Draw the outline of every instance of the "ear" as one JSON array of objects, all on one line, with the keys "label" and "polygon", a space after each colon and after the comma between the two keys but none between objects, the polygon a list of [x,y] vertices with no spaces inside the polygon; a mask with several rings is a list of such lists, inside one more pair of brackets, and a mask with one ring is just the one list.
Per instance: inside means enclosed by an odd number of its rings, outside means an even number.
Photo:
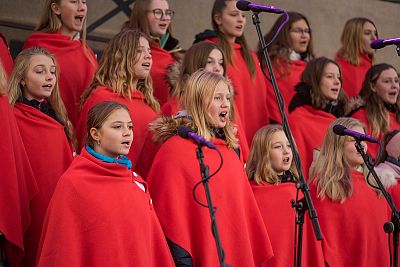
[{"label": "ear", "polygon": [[370,84],[371,91],[376,93],[376,89],[375,84],[371,83]]},{"label": "ear", "polygon": [[91,136],[96,142],[100,141],[100,134],[99,130],[95,128],[91,128],[89,132]]},{"label": "ear", "polygon": [[61,10],[58,4],[54,3],[52,3],[51,6],[51,10],[57,15],[61,15]]},{"label": "ear", "polygon": [[24,79],[21,79],[20,83],[22,87],[25,87],[26,83],[25,83]]},{"label": "ear", "polygon": [[222,23],[222,19],[221,14],[215,14],[214,16],[214,20],[217,25],[220,26]]}]

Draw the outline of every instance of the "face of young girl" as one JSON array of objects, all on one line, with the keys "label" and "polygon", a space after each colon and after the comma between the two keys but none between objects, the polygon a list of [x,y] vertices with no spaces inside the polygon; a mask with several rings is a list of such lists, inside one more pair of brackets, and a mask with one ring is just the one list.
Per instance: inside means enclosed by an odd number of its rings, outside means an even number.
[{"label": "face of young girl", "polygon": [[152,59],[151,50],[149,43],[144,37],[140,37],[139,42],[139,44],[137,54],[137,61],[134,66],[134,72],[138,79],[144,79],[149,75],[152,63]]},{"label": "face of young girl", "polygon": [[[353,168],[363,163],[363,159],[361,155],[358,152],[355,147],[355,142],[354,138],[350,137],[344,137],[347,139],[344,145],[344,151],[343,149],[344,157],[351,167]],[[365,132],[363,128],[359,126],[355,126],[355,127],[350,128],[350,130],[358,132],[364,134]],[[363,140],[361,143],[364,149],[365,154],[367,151],[367,145]]]},{"label": "face of young girl", "polygon": [[67,35],[73,37],[77,33],[82,31],[84,23],[87,13],[87,9],[86,0],[60,0],[59,4],[53,3],[52,8],[54,13],[60,16],[62,24],[60,31],[62,34]]},{"label": "face of young girl", "polygon": [[223,9],[221,14],[217,15],[214,19],[219,28],[219,30],[225,34],[227,38],[230,42],[234,42],[236,38],[237,38],[243,35],[244,28],[246,24],[246,18],[242,11],[238,10],[236,6],[236,1],[226,1],[226,7]]},{"label": "face of young girl", "polygon": [[225,82],[221,81],[217,84],[215,93],[210,106],[208,110],[211,120],[210,124],[216,128],[224,128],[229,118],[230,104],[230,99],[231,95],[228,86]]},{"label": "face of young girl", "polygon": [[368,22],[366,22],[363,26],[363,37],[362,35],[363,41],[363,46],[364,50],[367,54],[371,54],[376,53],[373,51],[375,50],[371,48],[370,43],[375,40],[377,40],[378,35],[377,31],[375,27],[372,23]]},{"label": "face of young girl", "polygon": [[291,28],[289,32],[291,47],[295,52],[299,53],[303,53],[307,51],[311,36],[310,31],[310,29],[307,23],[304,19],[302,19],[292,23]]},{"label": "face of young girl", "polygon": [[341,89],[341,85],[339,68],[333,63],[329,63],[325,66],[320,83],[320,88],[322,92],[323,95],[329,100],[337,100]]},{"label": "face of young girl", "polygon": [[23,95],[29,100],[35,99],[41,101],[50,96],[52,92],[57,81],[56,78],[56,66],[52,59],[45,55],[35,55],[31,57],[29,66],[24,77],[21,81],[21,83],[23,90]]},{"label": "face of young girl", "polygon": [[376,92],[376,93],[385,103],[392,104],[396,104],[399,94],[399,78],[396,71],[394,69],[390,68],[391,69],[384,70],[379,76],[376,82],[372,87],[372,90]]},{"label": "face of young girl", "polygon": [[147,16],[151,34],[157,37],[161,37],[166,34],[167,31],[172,19],[171,11],[172,12],[169,8],[168,2],[165,0],[152,0],[150,4],[148,14]]},{"label": "face of young girl", "polygon": [[223,55],[220,50],[216,49],[213,49],[209,55],[207,61],[206,65],[203,69],[210,72],[214,72],[223,75],[224,73],[223,63],[224,61]]},{"label": "face of young girl", "polygon": [[271,138],[270,157],[271,166],[276,173],[281,174],[290,169],[292,162],[292,150],[288,140],[284,132],[282,130],[277,132],[273,133]]},{"label": "face of young girl", "polygon": [[128,154],[133,140],[132,123],[130,115],[126,110],[121,108],[113,111],[106,120],[100,129],[95,132],[94,137],[92,133],[92,135],[95,140],[100,142],[95,146],[94,150],[99,153],[112,158],[116,158],[120,155],[126,155]]}]

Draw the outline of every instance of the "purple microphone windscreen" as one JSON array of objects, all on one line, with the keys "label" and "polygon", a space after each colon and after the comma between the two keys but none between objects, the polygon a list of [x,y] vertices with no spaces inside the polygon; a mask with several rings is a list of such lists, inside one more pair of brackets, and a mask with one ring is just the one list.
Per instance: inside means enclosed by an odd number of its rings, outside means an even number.
[{"label": "purple microphone windscreen", "polygon": [[236,6],[239,10],[244,11],[249,11],[250,9],[249,4],[251,3],[248,1],[237,1]]},{"label": "purple microphone windscreen", "polygon": [[338,135],[342,136],[346,134],[344,132],[347,128],[345,126],[341,125],[335,125],[333,128],[333,132]]}]

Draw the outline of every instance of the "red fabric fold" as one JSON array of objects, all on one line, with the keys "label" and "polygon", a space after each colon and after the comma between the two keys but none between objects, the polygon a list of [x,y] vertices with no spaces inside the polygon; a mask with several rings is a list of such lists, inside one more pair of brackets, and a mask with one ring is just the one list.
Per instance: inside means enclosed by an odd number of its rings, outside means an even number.
[{"label": "red fabric fold", "polygon": [[383,230],[384,223],[390,220],[388,210],[388,205],[383,197],[378,197],[375,191],[370,187],[367,184],[363,174],[357,171],[352,171],[353,194],[344,203],[334,202],[329,199],[320,200],[316,197],[317,189],[312,183],[310,186],[310,191],[318,216],[324,239],[323,242],[323,252],[325,260],[329,266],[341,267],[356,266],[360,267],[381,266],[390,266],[389,261],[389,257],[387,235]]},{"label": "red fabric fold", "polygon": [[30,218],[29,203],[38,192],[38,190],[34,175],[30,165],[13,112],[6,96],[0,96],[0,130],[0,153],[1,157],[0,164],[0,176],[1,180],[0,193],[0,230],[4,235],[7,240],[0,245],[5,249],[9,262],[12,267],[17,266],[24,253],[23,236],[30,222]]},{"label": "red fabric fold", "polygon": [[108,88],[103,86],[100,86],[96,88],[86,100],[82,108],[80,119],[77,128],[77,136],[80,150],[86,143],[86,122],[88,113],[91,108],[97,104],[106,101],[115,101],[128,107],[133,125],[133,142],[128,155],[129,158],[132,162],[134,170],[146,139],[149,133],[148,128],[148,124],[154,120],[157,116],[156,112],[149,106],[145,102],[144,94],[137,90],[132,90],[132,96],[130,100],[118,95]]},{"label": "red fabric fold", "polygon": [[[219,261],[216,246],[210,227],[211,223],[208,209],[203,207],[196,203],[192,195],[192,190],[196,183],[200,182],[201,178],[199,167],[196,157],[196,143],[174,136],[163,144],[157,154],[147,179],[154,202],[155,207],[165,234],[169,239],[189,252],[193,259],[194,266],[219,266]],[[226,262],[234,266],[259,266],[273,255],[268,235],[241,162],[234,151],[228,148],[222,140],[217,139],[213,141],[222,154],[224,162],[220,170],[209,182],[213,204],[216,208],[216,217],[221,243],[224,249]],[[203,148],[205,164],[210,167],[211,174],[219,167],[220,159],[216,151],[207,148]],[[204,187],[200,184],[196,191],[196,195],[200,202],[206,203]]]},{"label": "red fabric fold", "polygon": [[[86,45],[87,53],[84,52],[83,44],[78,40],[73,40],[68,36],[57,33],[50,34],[46,33],[38,32],[31,35],[27,40],[23,48],[26,49],[35,46],[39,46],[45,48],[54,55],[59,66],[59,80],[58,80],[61,96],[67,110],[69,118],[74,126],[76,127],[79,117],[79,106],[81,94],[85,91],[92,81],[95,72],[97,68],[97,63],[96,58],[92,50]],[[91,56],[91,60],[87,58]]]},{"label": "red fabric fold", "polygon": [[31,217],[31,222],[24,237],[25,255],[22,261],[22,266],[34,266],[43,222],[47,208],[55,187],[61,175],[68,167],[72,160],[72,152],[67,138],[62,125],[51,117],[30,106],[17,102],[14,108],[14,112],[26,151],[29,156],[29,161],[32,167],[36,180],[39,191],[36,197],[32,200],[30,205]]},{"label": "red fabric fold", "polygon": [[14,63],[10,53],[8,45],[7,45],[5,37],[0,33],[0,62],[2,65],[5,71],[7,76],[9,77],[13,68]]},{"label": "red fabric fold", "polygon": [[[167,244],[153,207],[145,182],[137,175],[123,166],[115,163],[105,163],[95,158],[83,149],[81,155],[76,157],[70,167],[62,176],[52,198],[45,220],[37,266],[75,266],[79,267],[96,266],[141,266],[154,267],[163,266],[167,267],[174,266]],[[139,188],[136,182],[145,185],[146,192]]]}]

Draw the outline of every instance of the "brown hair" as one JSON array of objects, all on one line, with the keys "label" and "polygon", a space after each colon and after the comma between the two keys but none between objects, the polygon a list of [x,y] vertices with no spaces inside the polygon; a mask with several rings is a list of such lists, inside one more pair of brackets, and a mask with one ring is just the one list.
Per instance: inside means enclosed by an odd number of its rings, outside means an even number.
[{"label": "brown hair", "polygon": [[122,109],[126,110],[129,114],[128,108],[124,105],[120,103],[113,101],[104,101],[93,106],[89,111],[87,116],[86,127],[86,144],[93,148],[96,146],[96,142],[91,135],[90,132],[91,129],[94,128],[99,130],[107,119],[115,110]]},{"label": "brown hair", "polygon": [[[270,184],[280,184],[281,181],[276,171],[272,167],[270,159],[271,158],[270,153],[272,146],[271,140],[274,133],[279,132],[283,132],[283,127],[278,124],[272,124],[263,127],[257,131],[253,139],[249,158],[246,164],[246,171],[248,178],[258,184],[262,184],[266,182]],[[295,179],[297,179],[297,171],[294,162],[292,161],[290,171]]]},{"label": "brown hair", "polygon": [[383,162],[387,160],[388,154],[386,148],[388,144],[392,139],[395,136],[399,133],[400,133],[400,129],[396,129],[396,130],[386,132],[381,141],[383,148],[379,158],[376,160],[375,165],[376,166]]},{"label": "brown hair", "polygon": [[[385,107],[384,101],[371,89],[376,83],[380,76],[383,71],[390,69],[396,70],[393,66],[385,63],[373,65],[367,72],[360,93],[360,95],[365,102],[365,106],[366,116],[371,129],[371,134],[375,136],[379,136],[388,130],[389,130],[390,124],[389,112]],[[400,97],[398,96],[396,104],[396,120],[400,123]]]},{"label": "brown hair", "polygon": [[[224,52],[229,63],[232,64],[233,60],[232,59],[232,50],[231,45],[226,38],[224,33],[220,31],[220,30],[215,20],[215,16],[222,15],[223,11],[226,7],[226,1],[237,1],[235,0],[215,0],[214,3],[211,16],[212,24],[213,28],[217,33],[219,41],[219,44]],[[252,78],[254,77],[256,70],[256,65],[252,55],[245,38],[243,34],[242,36],[236,38],[236,43],[241,44],[241,53],[243,57],[246,64],[248,70]]]},{"label": "brown hair", "polygon": [[61,97],[60,95],[58,81],[59,74],[58,65],[53,55],[45,49],[40,47],[33,47],[26,49],[19,53],[15,60],[14,67],[12,71],[9,79],[8,92],[10,104],[14,106],[18,99],[22,98],[24,89],[21,82],[25,77],[30,66],[32,57],[39,55],[43,55],[49,57],[53,62],[56,66],[56,81],[55,85],[51,94],[47,99],[54,111],[58,120],[65,128],[66,134],[68,138],[73,144],[76,147],[77,144],[73,127],[71,123],[68,118],[67,112]]},{"label": "brown hair", "polygon": [[[361,17],[357,17],[351,19],[347,21],[344,27],[342,32],[341,39],[342,47],[337,51],[337,56],[345,59],[349,62],[354,65],[360,65],[360,57],[359,59],[360,54],[365,52],[363,38],[363,30],[364,24],[368,22],[372,24],[376,29],[376,27],[373,21],[367,18]],[[375,58],[375,54],[368,55],[372,58],[373,62]]]},{"label": "brown hair", "polygon": [[219,45],[206,41],[202,41],[191,46],[186,52],[183,61],[181,65],[179,77],[177,84],[171,92],[171,96],[180,97],[183,91],[184,84],[188,77],[196,71],[203,68],[207,65],[208,58],[211,52],[215,49],[219,50],[222,54],[223,58],[223,62],[224,76],[226,76],[226,63],[224,53]]},{"label": "brown hair", "polygon": [[[290,54],[291,45],[290,31],[294,23],[301,20],[305,21],[309,29],[311,30],[309,21],[303,14],[296,12],[288,12],[289,17],[288,22],[284,25],[274,41],[272,41],[273,37],[286,19],[286,15],[284,14],[279,17],[274,24],[271,29],[264,37],[266,44],[271,42],[268,46],[268,51],[272,61],[278,68],[282,75],[290,75],[290,69],[288,69],[288,73],[284,73],[284,67],[289,68]],[[307,49],[307,59],[312,59],[315,57],[313,49],[312,36],[312,32],[310,32],[310,40]],[[258,45],[258,53],[257,51],[259,57],[263,56],[260,43]]]},{"label": "brown hair", "polygon": [[145,97],[145,101],[154,111],[159,112],[159,104],[153,95],[152,81],[149,74],[144,80],[139,80],[136,76],[134,70],[134,65],[136,64],[138,55],[140,53],[138,47],[140,38],[146,38],[144,34],[136,30],[128,30],[128,29],[118,33],[109,41],[108,45],[104,51],[103,56],[98,69],[95,74],[92,82],[88,89],[81,95],[81,106],[91,94],[91,92],[99,86],[105,86],[111,89],[117,94],[126,98],[130,99],[132,95],[132,90],[136,89],[143,93]]}]

